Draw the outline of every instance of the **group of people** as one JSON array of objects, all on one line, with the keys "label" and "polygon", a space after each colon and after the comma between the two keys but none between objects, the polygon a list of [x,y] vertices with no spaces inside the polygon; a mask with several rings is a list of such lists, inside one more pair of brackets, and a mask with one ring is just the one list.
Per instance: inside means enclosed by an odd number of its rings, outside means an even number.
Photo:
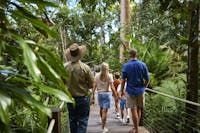
[{"label": "group of people", "polygon": [[100,108],[99,112],[101,120],[102,132],[105,133],[109,131],[109,130],[106,126],[107,113],[109,108],[110,108],[112,96],[114,97],[115,101],[115,107],[119,115],[120,110],[121,108],[121,116],[123,121],[124,115],[124,111],[122,111],[126,108],[130,108],[132,116],[133,124],[133,128],[128,132],[133,133],[139,133],[139,123],[141,115],[141,110],[144,106],[144,95],[145,89],[149,83],[150,80],[147,67],[145,63],[137,59],[137,51],[134,49],[129,50],[129,61],[123,65],[121,76],[121,80],[119,80],[121,74],[116,73],[114,81],[112,74],[109,71],[109,67],[108,63],[102,62],[100,72],[94,76],[91,71],[88,65],[87,65],[80,60],[83,56],[86,50],[85,46],[73,43],[65,52],[65,56],[68,61],[65,66],[66,70],[69,74],[69,80],[65,83],[75,101],[75,107],[72,103],[68,103],[69,118],[70,124],[70,129],[71,133],[86,133],[87,129],[88,122],[90,110],[90,100],[89,89],[92,89],[92,99],[94,99],[94,93],[97,92],[98,104]]}]

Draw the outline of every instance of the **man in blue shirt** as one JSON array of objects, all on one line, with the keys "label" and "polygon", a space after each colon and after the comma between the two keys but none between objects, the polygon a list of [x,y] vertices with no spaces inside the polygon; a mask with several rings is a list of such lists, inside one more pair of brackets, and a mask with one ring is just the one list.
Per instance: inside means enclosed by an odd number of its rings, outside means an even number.
[{"label": "man in blue shirt", "polygon": [[126,81],[127,83],[127,85],[125,90],[127,95],[126,94],[127,100],[127,107],[131,109],[134,128],[130,130],[130,133],[139,133],[138,129],[141,116],[141,110],[144,106],[144,95],[145,89],[148,85],[150,81],[150,78],[148,73],[148,69],[145,63],[141,61],[137,60],[137,52],[135,49],[131,49],[130,51],[129,49],[129,56],[130,60],[126,63],[124,65],[122,69],[122,73],[121,94],[123,97],[124,93],[124,86]]}]

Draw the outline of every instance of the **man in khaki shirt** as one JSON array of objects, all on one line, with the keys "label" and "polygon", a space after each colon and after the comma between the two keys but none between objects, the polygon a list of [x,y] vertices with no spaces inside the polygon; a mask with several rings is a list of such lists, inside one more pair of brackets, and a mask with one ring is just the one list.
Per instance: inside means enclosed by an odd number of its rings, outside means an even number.
[{"label": "man in khaki shirt", "polygon": [[66,70],[69,74],[69,78],[70,77],[68,81],[66,81],[66,84],[69,90],[75,101],[75,107],[70,103],[68,103],[69,116],[70,124],[70,129],[71,133],[86,133],[87,129],[88,122],[90,109],[90,97],[88,94],[90,88],[93,88],[94,77],[88,65],[80,61],[81,57],[83,57],[84,54],[86,49],[84,46],[79,46],[78,44],[74,43],[65,51],[65,55],[68,61],[69,61],[66,66]]}]

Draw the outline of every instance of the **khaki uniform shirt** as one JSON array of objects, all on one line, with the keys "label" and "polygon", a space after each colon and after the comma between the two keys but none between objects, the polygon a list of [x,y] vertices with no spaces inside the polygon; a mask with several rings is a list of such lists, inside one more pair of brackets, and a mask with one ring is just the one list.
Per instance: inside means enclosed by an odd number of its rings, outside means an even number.
[{"label": "khaki uniform shirt", "polygon": [[89,89],[92,88],[92,85],[94,81],[94,77],[89,67],[89,66],[84,63],[80,61],[76,62],[69,63],[66,67],[66,69],[69,74],[69,81],[67,81],[67,85],[70,92],[73,97],[80,96],[87,96],[88,94]]}]

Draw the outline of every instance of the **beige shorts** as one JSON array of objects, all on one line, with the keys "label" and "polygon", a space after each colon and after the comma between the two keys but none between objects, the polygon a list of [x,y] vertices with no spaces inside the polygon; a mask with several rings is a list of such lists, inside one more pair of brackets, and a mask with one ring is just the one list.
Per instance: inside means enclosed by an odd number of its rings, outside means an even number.
[{"label": "beige shorts", "polygon": [[144,94],[133,96],[131,96],[127,94],[126,96],[127,98],[127,108],[132,108],[136,106],[140,108],[144,108],[145,103],[145,99]]}]

